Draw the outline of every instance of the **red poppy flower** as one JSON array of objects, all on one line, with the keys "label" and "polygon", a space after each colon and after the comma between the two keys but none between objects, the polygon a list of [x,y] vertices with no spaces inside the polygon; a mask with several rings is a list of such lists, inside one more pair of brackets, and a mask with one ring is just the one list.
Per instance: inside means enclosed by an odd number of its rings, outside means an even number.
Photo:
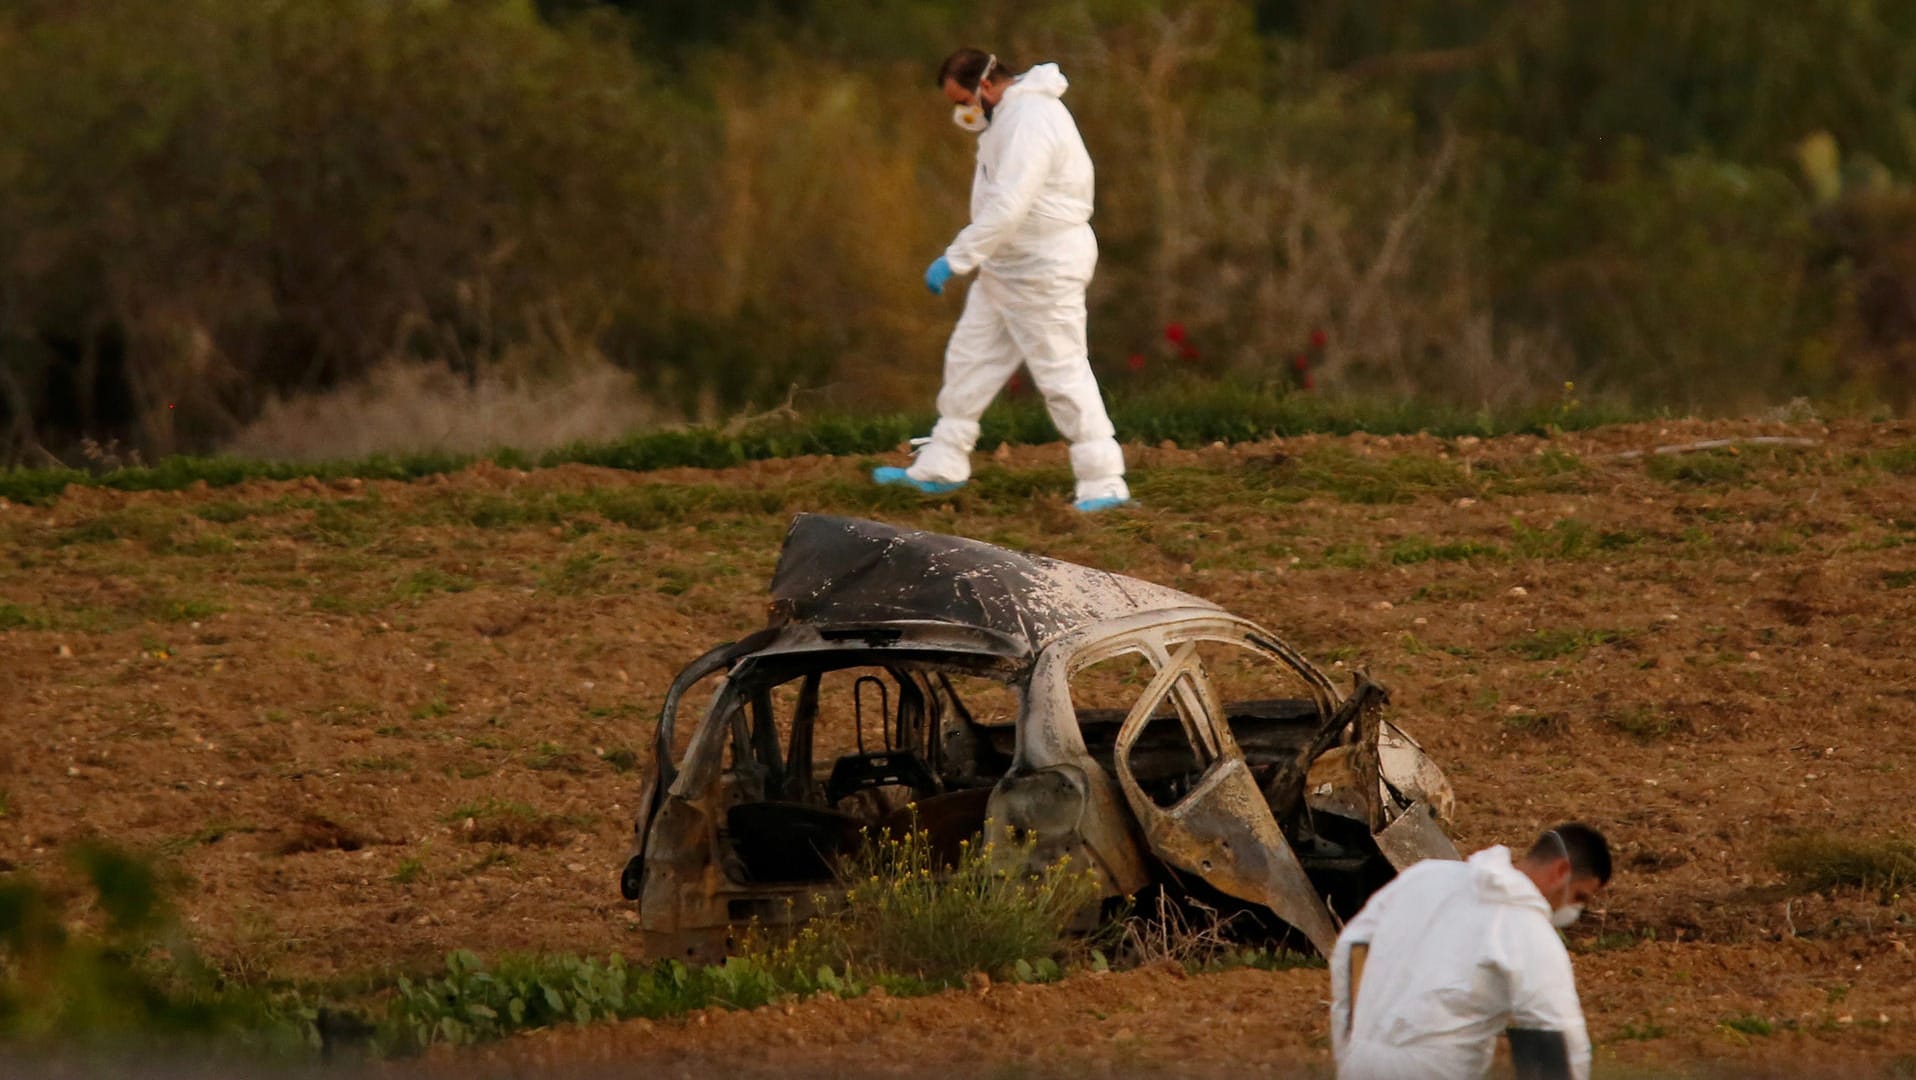
[{"label": "red poppy flower", "polygon": [[1182,345],[1186,340],[1186,332],[1183,324],[1174,322],[1165,326],[1164,333],[1167,340],[1172,343]]},{"label": "red poppy flower", "polygon": [[1320,328],[1312,331],[1309,339],[1311,348],[1321,350],[1325,348],[1328,340],[1326,332]]},{"label": "red poppy flower", "polygon": [[1185,343],[1179,345],[1178,354],[1181,359],[1188,361],[1193,361],[1199,358],[1199,351],[1192,345]]},{"label": "red poppy flower", "polygon": [[1132,353],[1127,359],[1127,366],[1130,371],[1134,373],[1142,372],[1145,367],[1146,361],[1143,353]]}]

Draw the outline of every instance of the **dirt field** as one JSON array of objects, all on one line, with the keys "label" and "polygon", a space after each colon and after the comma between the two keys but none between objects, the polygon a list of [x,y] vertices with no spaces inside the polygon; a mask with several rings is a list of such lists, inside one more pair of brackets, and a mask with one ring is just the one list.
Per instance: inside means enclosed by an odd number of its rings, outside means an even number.
[{"label": "dirt field", "polygon": [[[1464,848],[1520,838],[1566,816],[1596,821],[1621,845],[1618,881],[1571,935],[1600,1062],[1614,1073],[1724,1066],[1786,1074],[1916,1076],[1916,903],[1906,890],[1792,891],[1770,863],[1772,843],[1809,830],[1912,837],[1916,699],[1916,434],[1909,426],[1668,423],[1541,439],[1303,438],[1227,449],[1133,452],[1138,510],[1088,519],[1070,511],[1062,447],[1020,449],[985,463],[971,491],[930,503],[865,485],[862,459],[775,462],[722,473],[636,475],[573,467],[528,474],[487,467],[424,483],[278,483],[173,494],[71,493],[51,508],[0,508],[0,867],[59,878],[61,845],[94,833],[158,853],[178,870],[190,929],[231,975],[335,975],[435,962],[447,949],[632,952],[638,935],[615,884],[653,715],[670,674],[708,645],[756,629],[784,522],[799,509],[861,514],[976,536],[1169,583],[1250,615],[1327,665],[1365,666],[1394,689],[1394,715],[1447,769],[1459,795],[1455,834]],[[1225,1073],[1251,1061],[1324,1072],[1321,970],[1179,978],[1151,970],[905,1001],[812,1002],[781,1010],[538,1034],[457,1059],[507,1070],[607,1060],[686,1071],[923,1073],[951,1061],[976,1074]],[[1758,434],[1816,441],[1676,457],[1619,457],[1663,444]]]}]

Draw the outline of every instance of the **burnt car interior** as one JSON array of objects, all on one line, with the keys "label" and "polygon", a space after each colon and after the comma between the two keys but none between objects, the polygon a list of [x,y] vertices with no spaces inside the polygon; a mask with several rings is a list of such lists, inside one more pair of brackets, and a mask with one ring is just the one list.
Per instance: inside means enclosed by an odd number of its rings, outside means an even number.
[{"label": "burnt car interior", "polygon": [[[983,828],[989,790],[1010,766],[1010,715],[993,728],[981,723],[959,691],[949,665],[901,661],[893,664],[791,672],[735,673],[741,706],[733,710],[726,768],[721,780],[727,804],[723,834],[737,860],[726,868],[738,881],[756,883],[815,882],[830,878],[832,859],[858,846],[867,827],[925,831],[935,851],[952,851]],[[828,717],[825,730],[851,732],[851,746],[819,747],[820,716],[827,708],[845,715]]]},{"label": "burnt car interior", "polygon": [[[989,792],[1011,767],[1015,741],[1015,690],[987,674],[956,668],[943,656],[936,662],[903,659],[881,666],[837,666],[814,659],[810,668],[749,664],[734,673],[726,763],[722,778],[726,874],[741,884],[809,884],[831,879],[834,860],[856,849],[868,828],[923,831],[933,851],[953,860],[960,844],[984,829]],[[1216,753],[1172,695],[1156,710],[1129,755],[1130,770],[1154,802],[1169,808],[1195,786]],[[1224,703],[1232,737],[1261,786],[1305,747],[1323,724],[1317,703],[1305,698],[1267,698]],[[1309,813],[1294,831],[1304,868],[1326,894],[1362,897],[1389,875],[1359,822]],[[1115,707],[1079,707],[1076,715],[1087,750],[1106,770],[1113,769],[1117,737],[1128,710]],[[826,745],[820,732],[849,732],[849,745]]]},{"label": "burnt car interior", "polygon": [[[952,537],[854,519],[802,514],[793,519],[773,577],[766,627],[736,642],[716,646],[683,669],[666,692],[635,825],[635,848],[619,875],[622,895],[639,903],[648,949],[708,959],[723,952],[731,928],[746,920],[793,921],[808,918],[816,893],[872,833],[919,831],[947,863],[993,819],[1029,831],[1064,855],[1084,850],[1102,875],[1108,901],[1152,886],[1201,898],[1225,893],[1328,950],[1337,914],[1346,915],[1397,868],[1427,857],[1458,857],[1439,825],[1453,799],[1447,781],[1416,744],[1380,715],[1388,693],[1360,671],[1342,694],[1327,673],[1276,637],[1204,599],[1138,579]],[[681,715],[680,702],[693,687],[710,687],[709,707]]]}]

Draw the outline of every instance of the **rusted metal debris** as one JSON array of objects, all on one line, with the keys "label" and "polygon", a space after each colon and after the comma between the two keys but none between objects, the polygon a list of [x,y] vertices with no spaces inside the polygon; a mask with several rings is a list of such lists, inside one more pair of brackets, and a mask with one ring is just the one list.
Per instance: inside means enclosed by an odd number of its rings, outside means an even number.
[{"label": "rusted metal debris", "polygon": [[[1276,635],[1206,600],[1136,579],[962,539],[853,519],[801,514],[792,524],[773,578],[769,626],[694,660],[668,688],[620,887],[637,904],[648,953],[701,961],[724,956],[736,927],[802,921],[838,857],[860,842],[862,828],[912,822],[944,850],[984,830],[1014,829],[1037,838],[1030,858],[1041,864],[1067,854],[1097,872],[1106,898],[1133,894],[1155,884],[1232,902],[1329,953],[1337,923],[1399,869],[1423,858],[1458,856],[1441,827],[1453,806],[1449,782],[1413,740],[1381,715],[1387,692],[1359,674],[1349,695]],[[1114,702],[1087,703],[1105,662],[1136,664],[1137,678]],[[695,689],[710,697],[701,714],[686,707]]]}]

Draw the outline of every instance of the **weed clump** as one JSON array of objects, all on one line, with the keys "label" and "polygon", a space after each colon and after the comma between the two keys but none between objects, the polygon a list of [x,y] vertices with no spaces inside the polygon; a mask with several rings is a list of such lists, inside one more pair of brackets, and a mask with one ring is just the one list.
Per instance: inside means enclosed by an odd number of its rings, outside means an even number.
[{"label": "weed clump", "polygon": [[1072,866],[1068,856],[1028,873],[1035,837],[964,840],[949,867],[924,832],[913,829],[898,834],[867,829],[866,842],[840,866],[839,892],[816,899],[824,914],[810,923],[785,947],[788,954],[862,974],[909,976],[937,985],[956,985],[972,971],[998,975],[1015,971],[1020,962],[1053,961],[1065,951],[1067,927],[1100,893],[1093,871]]},{"label": "weed clump", "polygon": [[1784,839],[1771,846],[1771,863],[1802,892],[1848,887],[1894,890],[1916,883],[1916,842],[1898,837],[1867,838],[1825,833],[1814,833]]},{"label": "weed clump", "polygon": [[447,818],[459,824],[461,835],[467,842],[525,847],[551,846],[561,842],[567,833],[567,822],[558,816],[547,814],[525,804],[498,800],[488,800],[482,803],[455,809]]}]

